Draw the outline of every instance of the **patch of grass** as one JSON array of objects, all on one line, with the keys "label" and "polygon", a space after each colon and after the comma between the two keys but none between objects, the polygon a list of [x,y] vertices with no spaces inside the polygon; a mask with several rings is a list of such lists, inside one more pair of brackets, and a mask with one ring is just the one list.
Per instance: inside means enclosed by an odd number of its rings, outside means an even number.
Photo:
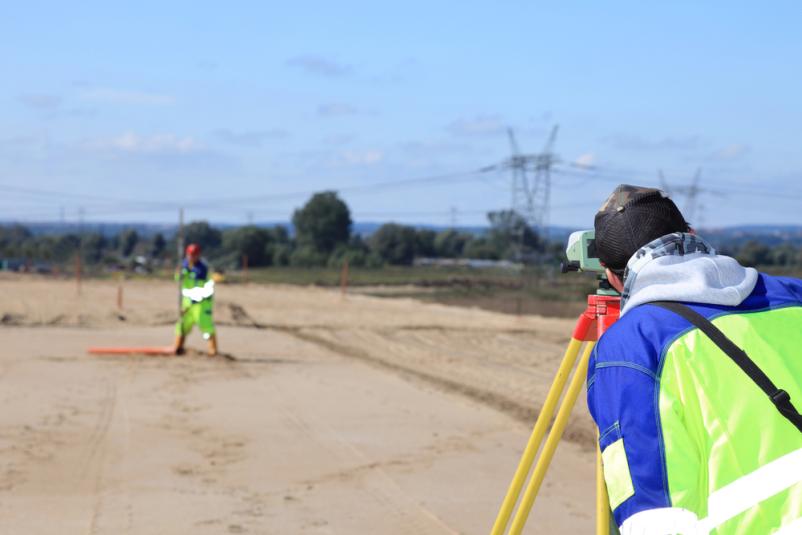
[{"label": "patch of grass", "polygon": [[[460,267],[402,267],[392,266],[379,269],[353,269],[349,271],[348,285],[361,293],[385,298],[406,297],[455,306],[475,307],[511,314],[540,314],[549,316],[574,317],[584,310],[587,295],[596,291],[596,279],[586,274],[572,274],[560,275],[552,268],[528,268],[523,270],[475,269]],[[249,282],[311,285],[335,287],[340,285],[341,270],[321,268],[308,269],[286,268],[268,268],[249,271],[248,278]],[[243,281],[243,273],[236,273],[227,280],[238,282]]]},{"label": "patch of grass", "polygon": [[[498,285],[513,285],[520,279],[519,272],[511,270],[493,269],[481,270],[466,268],[449,268],[389,266],[377,269],[351,268],[348,274],[348,285],[353,286],[396,285],[413,285],[429,286],[448,285],[453,283],[472,284],[483,284],[483,281]],[[248,270],[248,280],[252,282],[312,285],[325,286],[340,286],[341,270],[333,268],[303,268],[275,267]],[[242,281],[245,277],[241,271],[229,276],[230,281]]]},{"label": "patch of grass", "polygon": [[[464,267],[419,267],[387,266],[378,269],[354,268],[349,270],[348,285],[355,292],[384,298],[405,297],[454,306],[472,307],[512,314],[534,314],[563,317],[575,317],[584,310],[587,295],[596,291],[596,281],[591,275],[573,273],[562,275],[553,267],[528,267],[522,270],[500,269],[479,269]],[[239,271],[225,273],[226,284],[254,283],[259,284],[282,284],[336,288],[340,286],[341,270],[334,268],[310,268],[273,267],[250,269],[247,274]],[[117,273],[97,269],[84,271],[84,278],[143,280],[173,280],[173,270],[166,268],[147,274]]]}]

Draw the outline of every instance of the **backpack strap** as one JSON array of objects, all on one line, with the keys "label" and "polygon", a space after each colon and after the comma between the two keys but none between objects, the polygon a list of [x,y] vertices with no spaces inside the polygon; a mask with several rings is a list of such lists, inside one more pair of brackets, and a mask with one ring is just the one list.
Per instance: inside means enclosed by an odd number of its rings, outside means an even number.
[{"label": "backpack strap", "polygon": [[691,308],[681,303],[666,301],[657,301],[648,303],[668,310],[682,317],[698,328],[740,367],[747,376],[767,395],[779,412],[795,426],[802,433],[802,416],[795,408],[791,402],[790,396],[784,389],[779,389],[763,371],[750,357],[709,320]]}]

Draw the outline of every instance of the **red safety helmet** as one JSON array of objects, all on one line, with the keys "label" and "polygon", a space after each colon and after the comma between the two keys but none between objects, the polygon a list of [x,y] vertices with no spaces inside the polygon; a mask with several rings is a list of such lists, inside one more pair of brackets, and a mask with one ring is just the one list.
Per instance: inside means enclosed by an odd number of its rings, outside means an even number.
[{"label": "red safety helmet", "polygon": [[201,251],[201,249],[199,245],[195,243],[190,243],[186,248],[185,252],[186,256],[191,256],[200,255]]}]

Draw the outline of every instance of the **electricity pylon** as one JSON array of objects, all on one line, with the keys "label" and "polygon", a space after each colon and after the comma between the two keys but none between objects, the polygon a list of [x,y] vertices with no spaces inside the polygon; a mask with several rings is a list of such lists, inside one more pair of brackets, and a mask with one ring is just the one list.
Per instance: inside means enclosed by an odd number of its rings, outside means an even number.
[{"label": "electricity pylon", "polygon": [[697,227],[701,225],[696,220],[696,215],[700,206],[699,201],[699,195],[705,191],[700,186],[701,168],[698,168],[690,184],[685,186],[669,186],[666,180],[662,170],[658,170],[661,187],[669,196],[680,195],[684,197],[683,212],[685,219],[691,222],[695,222]]},{"label": "electricity pylon", "polygon": [[[511,191],[511,209],[522,217],[528,226],[534,229],[540,237],[545,238],[550,200],[551,178],[551,168],[559,160],[553,152],[553,148],[559,128],[556,124],[552,129],[543,149],[538,153],[521,153],[514,132],[510,127],[507,131],[511,150],[511,156],[496,167],[510,169],[512,174]],[[522,256],[522,243],[519,243],[519,256]],[[523,228],[519,239],[523,241]]]}]

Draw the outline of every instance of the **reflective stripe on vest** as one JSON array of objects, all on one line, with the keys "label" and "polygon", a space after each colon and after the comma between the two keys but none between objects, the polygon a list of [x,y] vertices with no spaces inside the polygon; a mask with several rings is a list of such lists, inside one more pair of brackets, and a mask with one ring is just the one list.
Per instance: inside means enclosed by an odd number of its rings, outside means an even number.
[{"label": "reflective stripe on vest", "polygon": [[214,294],[214,280],[209,280],[202,286],[198,286],[190,288],[186,288],[182,289],[182,295],[190,299],[195,302],[199,302],[209,298]]},{"label": "reflective stripe on vest", "polygon": [[802,531],[802,518],[800,518],[787,525],[777,531],[772,535],[799,535]]},{"label": "reflective stripe on vest", "polygon": [[698,517],[692,512],[682,508],[659,508],[642,511],[631,516],[623,523],[620,530],[622,535],[671,535],[679,533],[686,535],[700,535]]},{"label": "reflective stripe on vest", "polygon": [[[708,517],[700,521],[695,514],[683,508],[660,508],[638,512],[626,520],[621,527],[621,535],[666,535],[679,533],[683,534],[704,535],[727,521],[748,510],[759,505],[763,501],[802,481],[802,448],[773,461],[710,494],[708,501]],[[802,519],[798,519],[775,533],[779,535],[789,535],[802,533]]]},{"label": "reflective stripe on vest", "polygon": [[742,477],[710,494],[708,501],[708,517],[700,522],[709,529],[712,529],[759,504],[759,503],[796,484],[802,482],[802,448],[775,460]]}]

